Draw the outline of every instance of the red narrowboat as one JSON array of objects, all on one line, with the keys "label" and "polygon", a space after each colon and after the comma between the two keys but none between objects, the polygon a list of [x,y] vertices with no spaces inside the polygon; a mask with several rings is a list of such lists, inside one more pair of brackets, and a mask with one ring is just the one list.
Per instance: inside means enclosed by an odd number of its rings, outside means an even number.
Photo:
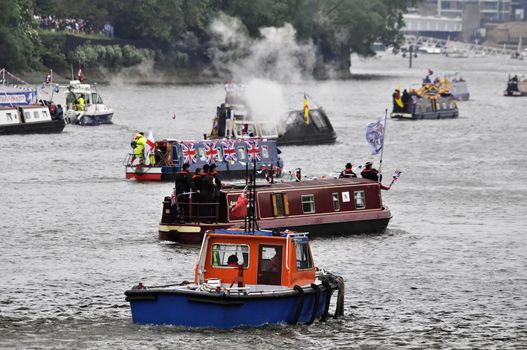
[{"label": "red narrowboat", "polygon": [[[280,230],[285,228],[300,231],[309,231],[313,236],[320,235],[372,233],[383,233],[391,217],[390,210],[383,204],[380,182],[359,178],[342,178],[340,179],[325,179],[278,183],[259,186],[255,199],[255,216],[260,229]],[[159,231],[159,240],[195,244],[201,243],[205,230],[244,226],[246,211],[241,214],[239,209],[246,210],[243,187],[231,186],[222,190],[216,203],[202,203],[186,195],[185,199],[165,197]]]}]

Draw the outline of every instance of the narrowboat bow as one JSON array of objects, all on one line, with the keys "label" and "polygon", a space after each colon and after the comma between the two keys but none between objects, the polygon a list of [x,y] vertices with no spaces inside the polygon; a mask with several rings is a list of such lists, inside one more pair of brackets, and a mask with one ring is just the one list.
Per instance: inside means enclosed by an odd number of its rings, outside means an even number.
[{"label": "narrowboat bow", "polygon": [[170,325],[206,328],[221,328],[226,329],[245,326],[253,327],[268,324],[286,323],[291,324],[311,324],[317,319],[324,321],[328,318],[332,293],[339,291],[334,316],[343,316],[344,283],[342,278],[314,267],[307,233],[260,231],[247,232],[243,230],[217,230],[206,232],[195,269],[194,282],[158,287],[146,287],[140,284],[125,292],[126,300],[130,302],[133,322],[137,324]]}]

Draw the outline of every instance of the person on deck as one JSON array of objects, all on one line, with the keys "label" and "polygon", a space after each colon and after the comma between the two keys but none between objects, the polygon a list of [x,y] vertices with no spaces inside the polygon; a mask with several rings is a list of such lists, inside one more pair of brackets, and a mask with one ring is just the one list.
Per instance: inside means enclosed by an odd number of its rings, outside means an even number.
[{"label": "person on deck", "polygon": [[[199,194],[200,203],[213,203],[215,199],[216,185],[215,187],[214,179],[209,172],[209,168],[208,164],[203,165],[203,170],[201,175],[200,196]],[[208,205],[201,205],[200,216],[204,217],[204,221],[209,222],[213,222],[213,213],[212,208],[213,204]]]},{"label": "person on deck", "polygon": [[405,112],[409,112],[410,110],[410,102],[411,98],[410,95],[406,89],[404,89],[402,94],[401,99],[403,103],[403,108]]},{"label": "person on deck", "polygon": [[424,78],[422,83],[424,84],[422,85],[428,84],[432,83],[431,82],[430,78],[427,74],[427,76],[424,77],[426,78]]},{"label": "person on deck", "polygon": [[379,179],[378,170],[372,167],[372,163],[371,162],[367,162],[365,165],[365,167],[363,171],[362,169],[361,175],[363,178],[370,179],[375,181],[379,181]]},{"label": "person on deck", "polygon": [[209,173],[213,178],[213,179],[215,186],[215,197],[216,199],[219,198],[219,193],[222,187],[222,183],[220,178],[217,173],[216,168],[216,164],[211,164],[209,167]]},{"label": "person on deck", "polygon": [[84,96],[82,93],[77,99],[76,103],[77,109],[77,110],[82,111],[84,111],[85,107],[85,101]]},{"label": "person on deck", "polygon": [[139,164],[143,164],[144,162],[144,149],[147,141],[145,137],[140,133],[136,133],[134,136],[134,140],[131,145],[132,145],[134,154],[131,163],[133,164],[136,159],[139,159]]},{"label": "person on deck", "polygon": [[239,267],[238,261],[238,257],[235,255],[233,254],[229,256],[227,261],[227,265],[233,267]]},{"label": "person on deck", "polygon": [[64,117],[63,113],[63,109],[61,105],[59,104],[58,103],[55,115],[55,119],[58,120],[62,120]]},{"label": "person on deck", "polygon": [[188,163],[184,163],[180,172],[176,174],[175,183],[175,188],[177,200],[179,204],[179,211],[181,214],[181,219],[185,220],[189,218],[190,212],[190,206],[189,201],[190,197],[190,193],[194,188],[194,186],[191,175],[189,172],[190,165]]},{"label": "person on deck", "polygon": [[345,169],[340,173],[339,178],[353,178],[358,176],[353,172],[351,163],[347,163],[345,166]]},{"label": "person on deck", "polygon": [[193,186],[196,191],[199,191],[201,187],[201,167],[200,169],[199,167],[195,169],[195,172],[193,176],[192,177]]}]

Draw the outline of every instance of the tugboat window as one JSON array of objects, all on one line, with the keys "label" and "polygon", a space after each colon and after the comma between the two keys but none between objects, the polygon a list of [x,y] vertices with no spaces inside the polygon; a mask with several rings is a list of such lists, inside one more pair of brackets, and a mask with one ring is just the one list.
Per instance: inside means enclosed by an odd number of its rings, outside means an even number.
[{"label": "tugboat window", "polygon": [[242,160],[246,159],[246,151],[244,146],[238,146],[237,149],[238,157],[241,161]]},{"label": "tugboat window", "polygon": [[337,193],[332,193],[332,197],[333,207],[334,211],[340,211],[340,207],[339,194]]},{"label": "tugboat window", "polygon": [[233,267],[233,265],[229,265],[229,257],[234,255],[237,259],[237,264],[242,265],[247,268],[249,264],[249,245],[223,244],[212,244],[212,250],[211,265],[214,267]]},{"label": "tugboat window", "polygon": [[355,191],[354,194],[355,209],[363,209],[366,207],[365,198],[365,192],[363,191]]},{"label": "tugboat window", "polygon": [[314,195],[302,195],[301,197],[303,212],[306,213],[313,213],[315,212],[315,208]]},{"label": "tugboat window", "polygon": [[39,119],[39,115],[38,111],[34,111],[33,113],[34,119]]},{"label": "tugboat window", "polygon": [[259,262],[258,271],[257,284],[274,285],[281,285],[282,261],[282,246],[278,245],[260,245],[259,250]]},{"label": "tugboat window", "polygon": [[269,153],[268,146],[266,145],[262,145],[261,148],[262,157],[266,159],[267,158],[269,158]]},{"label": "tugboat window", "polygon": [[306,242],[296,242],[296,258],[297,270],[300,270],[311,269],[313,265],[311,257],[309,244]]}]

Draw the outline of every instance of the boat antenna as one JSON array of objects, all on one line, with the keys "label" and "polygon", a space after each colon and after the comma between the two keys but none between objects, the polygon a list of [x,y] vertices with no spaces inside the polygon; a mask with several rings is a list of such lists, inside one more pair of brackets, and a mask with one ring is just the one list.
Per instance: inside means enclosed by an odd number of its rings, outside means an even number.
[{"label": "boat antenna", "polygon": [[253,159],[253,168],[250,174],[249,171],[249,162],[246,163],[246,187],[249,191],[248,195],[249,205],[246,218],[245,219],[244,231],[254,233],[254,231],[259,229],[258,224],[256,218],[256,173],[257,175],[256,166],[256,156]]},{"label": "boat antenna", "polygon": [[382,165],[384,148],[384,144],[386,132],[387,116],[387,109],[385,109],[384,122],[384,127],[382,140],[382,144],[380,160],[379,169],[379,173],[382,174],[382,169],[381,171]]}]

